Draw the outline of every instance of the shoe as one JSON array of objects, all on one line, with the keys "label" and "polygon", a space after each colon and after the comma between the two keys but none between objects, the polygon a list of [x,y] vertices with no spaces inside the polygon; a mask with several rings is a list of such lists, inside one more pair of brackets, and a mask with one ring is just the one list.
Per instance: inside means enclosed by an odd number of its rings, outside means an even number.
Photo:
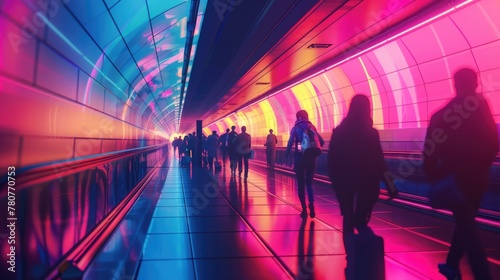
[{"label": "shoe", "polygon": [[314,206],[311,202],[309,205],[310,211],[310,216],[311,218],[315,218],[315,213]]},{"label": "shoe", "polygon": [[300,215],[301,217],[302,218],[304,219],[307,218],[307,212],[304,208],[304,211],[303,209]]},{"label": "shoe", "polygon": [[447,278],[447,280],[461,280],[462,278],[460,271],[458,269],[450,267],[450,266],[445,263],[439,263],[438,266],[439,272]]}]

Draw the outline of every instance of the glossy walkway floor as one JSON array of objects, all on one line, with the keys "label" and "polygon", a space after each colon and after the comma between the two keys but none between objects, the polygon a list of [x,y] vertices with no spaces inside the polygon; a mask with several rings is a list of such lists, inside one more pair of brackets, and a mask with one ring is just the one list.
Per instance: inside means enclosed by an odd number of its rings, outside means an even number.
[{"label": "glossy walkway floor", "polygon": [[[345,279],[346,256],[342,241],[342,221],[333,191],[326,184],[314,184],[317,218],[302,220],[299,215],[300,204],[296,195],[294,176],[280,172],[268,172],[260,166],[252,164],[247,183],[238,177],[231,177],[228,167],[217,173],[194,169],[180,168],[177,162],[173,160],[150,225],[137,278],[141,279]],[[376,235],[383,237],[385,245],[385,261],[386,279],[445,279],[437,272],[436,264],[445,260],[453,226],[453,222],[380,202],[375,207],[370,224]],[[494,279],[500,279],[500,234],[482,230],[481,235],[486,247]],[[465,257],[461,269],[465,279],[472,279]]]}]

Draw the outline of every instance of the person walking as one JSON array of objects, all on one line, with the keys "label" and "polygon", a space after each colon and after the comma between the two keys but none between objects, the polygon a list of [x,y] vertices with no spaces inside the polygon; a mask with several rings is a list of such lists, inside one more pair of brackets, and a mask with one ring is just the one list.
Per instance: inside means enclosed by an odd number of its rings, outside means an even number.
[{"label": "person walking", "polygon": [[[388,184],[394,185],[390,176],[384,176],[388,170],[381,147],[378,131],[373,126],[370,110],[370,101],[366,95],[355,95],[351,101],[347,116],[333,131],[330,139],[328,157],[328,170],[330,179],[338,201],[343,219],[343,235],[344,245],[347,251],[349,237],[353,235],[355,227],[359,233],[369,231],[368,225],[373,207],[377,201],[380,189],[380,181],[383,180]],[[393,191],[389,193],[393,198],[398,192]],[[387,190],[396,190],[388,187]]]},{"label": "person walking", "polygon": [[487,280],[492,279],[483,246],[479,237],[475,217],[480,205],[483,196],[487,189],[489,180],[489,171],[498,151],[498,132],[487,102],[482,95],[475,92],[478,86],[477,75],[475,71],[466,67],[457,71],[453,76],[456,96],[432,116],[426,134],[423,155],[423,167],[430,182],[435,184],[441,180],[451,176],[461,197],[455,201],[450,201],[451,209],[455,222],[455,227],[446,262],[438,264],[439,272],[449,279],[461,279],[461,273],[459,267],[461,259],[466,252],[475,279]]},{"label": "person walking", "polygon": [[223,167],[225,167],[228,155],[228,137],[230,130],[231,129],[227,128],[225,133],[220,136],[218,146],[220,150],[221,154],[222,162]]},{"label": "person walking", "polygon": [[216,131],[214,130],[211,135],[208,136],[206,142],[206,148],[208,160],[208,165],[209,169],[213,169],[213,165],[214,157],[216,160],[217,156],[217,145],[219,141],[219,136],[218,136]]},{"label": "person walking", "polygon": [[241,126],[241,133],[237,135],[233,142],[237,152],[238,162],[238,169],[240,178],[243,170],[243,163],[244,165],[244,180],[246,181],[248,177],[249,165],[248,167],[249,162],[248,161],[250,157],[251,145],[251,137],[246,131],[246,126]]},{"label": "person walking", "polygon": [[267,168],[272,171],[273,171],[275,166],[276,152],[277,139],[276,135],[273,134],[273,130],[271,129],[270,129],[266,139],[266,143],[263,145],[266,146],[267,165]]},{"label": "person walking", "polygon": [[231,130],[228,134],[227,143],[228,141],[228,153],[230,162],[231,176],[235,176],[237,165],[238,156],[237,153],[236,148],[233,142],[234,140],[237,136],[238,135],[235,130],[236,128],[237,127],[233,126],[232,125]]},{"label": "person walking", "polygon": [[[307,186],[308,197],[309,201],[310,215],[311,219],[315,217],[314,200],[314,195],[312,187],[312,182],[315,170],[316,162],[316,157],[320,155],[312,149],[306,149],[304,133],[314,134],[311,136],[307,136],[310,144],[315,143],[319,148],[324,145],[324,141],[321,136],[317,131],[315,126],[309,121],[308,114],[305,110],[301,110],[296,113],[296,121],[290,133],[290,137],[287,144],[286,154],[286,158],[290,160],[290,154],[293,147],[295,146],[295,150],[293,160],[294,171],[296,172],[298,187],[298,194],[302,208],[301,217],[306,219],[307,215],[307,209],[305,199],[305,187]],[[300,142],[301,149],[298,148]],[[318,153],[322,153],[320,149]]]}]

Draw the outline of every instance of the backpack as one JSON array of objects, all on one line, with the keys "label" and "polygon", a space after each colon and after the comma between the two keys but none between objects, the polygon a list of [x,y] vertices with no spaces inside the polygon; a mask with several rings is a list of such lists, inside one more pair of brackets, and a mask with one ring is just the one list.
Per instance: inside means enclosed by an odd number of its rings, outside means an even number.
[{"label": "backpack", "polygon": [[303,131],[303,135],[302,140],[300,145],[302,154],[305,154],[307,150],[309,152],[307,153],[312,153],[316,157],[320,155],[321,153],[321,146],[317,132],[308,127]]}]

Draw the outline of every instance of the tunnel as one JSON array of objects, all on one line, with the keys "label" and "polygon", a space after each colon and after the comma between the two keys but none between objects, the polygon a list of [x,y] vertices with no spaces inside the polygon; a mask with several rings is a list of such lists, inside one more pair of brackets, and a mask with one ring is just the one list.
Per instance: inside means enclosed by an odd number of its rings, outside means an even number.
[{"label": "tunnel", "polygon": [[[484,192],[473,213],[474,233],[484,248],[485,268],[493,279],[500,279],[500,45],[500,1],[491,0],[0,0],[0,217],[1,279],[479,279],[475,264],[464,256],[456,269],[462,278],[444,269],[457,220],[457,210],[434,207],[431,197],[435,185],[425,164],[436,149],[455,150],[452,164],[476,166],[474,159],[489,143],[480,130],[490,124],[472,121],[478,107],[487,104],[494,149],[485,171]],[[370,103],[370,117],[378,134],[383,160],[394,186],[382,180],[368,224],[383,246],[378,263],[358,261],[372,250],[367,245],[356,259],[347,250],[341,205],[331,174],[331,140],[347,119],[354,96],[364,95]],[[315,215],[301,216],[300,184],[296,179],[296,163],[290,162],[290,147],[296,154],[303,143],[290,143],[300,111],[305,109],[318,137],[325,140],[315,161],[313,181]],[[459,95],[457,72],[469,68],[478,76],[474,96],[446,112],[444,123],[453,124],[449,134],[432,134],[430,123]],[[245,129],[251,137],[249,168],[242,176],[241,161],[235,170],[222,151],[231,129],[241,136]],[[452,142],[429,141],[429,137],[451,137],[469,122],[474,135]],[[275,135],[272,164],[269,160],[269,130]],[[355,164],[361,178],[365,167],[361,160]],[[212,154],[207,147],[211,138],[218,147]],[[359,277],[372,268],[380,273]],[[470,138],[477,139],[470,145],[463,144]],[[473,244],[464,254],[478,248]]]}]

